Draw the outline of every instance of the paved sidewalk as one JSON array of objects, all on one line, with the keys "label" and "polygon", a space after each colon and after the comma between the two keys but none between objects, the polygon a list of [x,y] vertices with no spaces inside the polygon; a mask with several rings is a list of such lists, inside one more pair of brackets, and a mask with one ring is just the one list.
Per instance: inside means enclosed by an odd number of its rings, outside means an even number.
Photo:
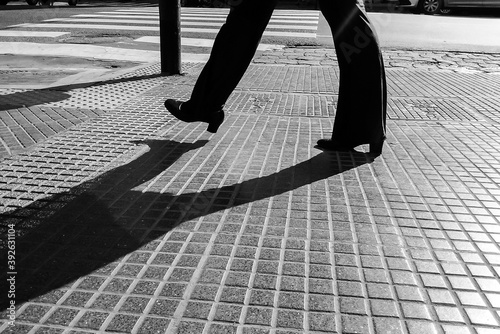
[{"label": "paved sidewalk", "polygon": [[[330,134],[335,113],[338,72],[332,50],[292,49],[258,56],[227,105],[228,116],[216,135],[207,134],[204,124],[182,124],[166,114],[161,103],[167,97],[187,99],[202,64],[185,64],[184,76],[160,77],[158,64],[94,86],[61,89],[1,92],[2,115],[13,115],[0,132],[5,148],[0,165],[0,198],[2,253],[9,255],[2,258],[0,333],[9,333],[315,333],[500,333],[500,136],[498,55],[440,54],[386,50],[389,97],[388,140],[382,155],[373,161],[362,146],[357,153],[324,153],[314,148],[315,141]],[[446,60],[455,65],[465,58],[480,59],[444,68]],[[26,134],[24,145],[17,139],[23,130]],[[6,250],[15,246],[15,254]]]}]

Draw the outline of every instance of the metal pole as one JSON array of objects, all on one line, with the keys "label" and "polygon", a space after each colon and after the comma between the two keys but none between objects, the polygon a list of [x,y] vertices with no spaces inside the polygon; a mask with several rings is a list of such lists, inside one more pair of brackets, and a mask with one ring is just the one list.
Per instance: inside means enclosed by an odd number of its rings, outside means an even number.
[{"label": "metal pole", "polygon": [[170,75],[179,74],[181,71],[181,44],[180,21],[180,0],[159,0],[160,33],[160,47],[161,69],[161,74]]}]

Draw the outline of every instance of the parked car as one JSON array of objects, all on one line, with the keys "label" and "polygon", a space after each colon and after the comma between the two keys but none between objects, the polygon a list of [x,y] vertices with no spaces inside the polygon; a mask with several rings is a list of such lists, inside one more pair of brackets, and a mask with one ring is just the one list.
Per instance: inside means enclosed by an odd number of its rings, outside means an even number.
[{"label": "parked car", "polygon": [[[41,4],[49,4],[47,3],[52,2],[54,1],[46,0],[26,0],[27,3],[32,6],[35,6],[40,3]],[[68,4],[71,6],[76,6],[78,2],[78,0],[67,0]],[[5,5],[11,0],[0,0],[0,5]]]},{"label": "parked car", "polygon": [[399,0],[399,6],[409,8],[415,11],[427,14],[434,14],[439,13],[444,11],[448,11],[455,8],[500,8],[500,0]]}]

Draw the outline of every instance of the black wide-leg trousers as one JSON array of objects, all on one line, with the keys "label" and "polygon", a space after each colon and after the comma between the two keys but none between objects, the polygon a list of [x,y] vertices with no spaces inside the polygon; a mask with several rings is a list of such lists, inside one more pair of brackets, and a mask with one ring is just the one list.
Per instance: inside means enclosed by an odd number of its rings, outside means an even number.
[{"label": "black wide-leg trousers", "polygon": [[[319,0],[320,9],[331,27],[340,71],[339,94],[332,137],[339,144],[354,146],[377,141],[385,137],[385,126],[387,97],[384,67],[381,53],[375,32],[363,9],[358,4],[358,0]],[[234,5],[215,40],[210,57],[197,80],[190,99],[185,106],[194,113],[201,114],[207,112],[213,112],[221,109],[245,73],[255,53],[264,31],[271,17],[278,0],[233,0]]]}]

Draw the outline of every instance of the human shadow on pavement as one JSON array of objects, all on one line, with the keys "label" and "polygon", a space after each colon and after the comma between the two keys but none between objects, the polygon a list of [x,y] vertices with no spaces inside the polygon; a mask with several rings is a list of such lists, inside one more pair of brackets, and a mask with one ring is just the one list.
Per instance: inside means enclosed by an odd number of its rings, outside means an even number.
[{"label": "human shadow on pavement", "polygon": [[[109,171],[97,178],[83,183],[67,192],[47,199],[36,201],[29,206],[4,215],[6,222],[18,220],[16,246],[16,304],[32,300],[42,301],[52,298],[45,296],[49,292],[69,286],[79,278],[97,271],[101,274],[110,274],[114,267],[113,263],[162,236],[180,224],[219,211],[278,195],[374,161],[367,153],[343,153],[342,159],[335,153],[321,153],[307,160],[272,174],[221,187],[176,195],[154,191],[141,190],[148,181],[168,183],[161,174],[186,152],[203,147],[205,140],[190,144],[166,140],[143,142],[149,146],[149,151],[133,161]],[[46,205],[58,208],[58,204],[64,206],[48,218],[37,220],[37,212]],[[8,308],[8,300],[2,299],[0,310]],[[1,291],[6,291],[6,278],[1,278]],[[8,270],[2,270],[3,275]]]}]

